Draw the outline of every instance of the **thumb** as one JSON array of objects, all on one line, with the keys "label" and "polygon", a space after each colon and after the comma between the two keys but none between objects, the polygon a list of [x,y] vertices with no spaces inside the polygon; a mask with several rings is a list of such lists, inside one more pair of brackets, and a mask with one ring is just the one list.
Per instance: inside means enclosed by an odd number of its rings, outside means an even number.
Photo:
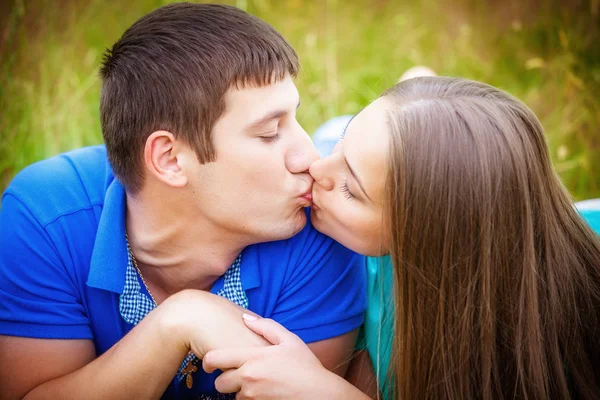
[{"label": "thumb", "polygon": [[249,314],[243,314],[244,321],[247,327],[257,334],[265,338],[269,342],[274,345],[303,343],[299,337],[288,330],[278,323],[271,319],[265,318],[258,318]]}]

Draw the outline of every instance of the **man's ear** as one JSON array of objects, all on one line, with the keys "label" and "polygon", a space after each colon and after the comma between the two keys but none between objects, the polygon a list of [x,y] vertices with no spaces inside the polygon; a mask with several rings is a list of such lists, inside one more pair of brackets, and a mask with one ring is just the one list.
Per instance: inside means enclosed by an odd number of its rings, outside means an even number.
[{"label": "man's ear", "polygon": [[153,176],[160,181],[172,187],[184,187],[187,183],[187,177],[182,167],[182,163],[179,157],[177,142],[173,134],[167,131],[155,131],[147,138],[144,149],[144,163],[148,175]]}]

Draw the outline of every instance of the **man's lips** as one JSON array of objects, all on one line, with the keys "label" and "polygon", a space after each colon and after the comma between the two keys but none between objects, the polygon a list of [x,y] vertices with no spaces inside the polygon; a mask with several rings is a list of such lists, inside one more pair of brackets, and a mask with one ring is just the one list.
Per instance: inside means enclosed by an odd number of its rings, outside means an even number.
[{"label": "man's lips", "polygon": [[312,184],[311,184],[304,193],[303,193],[298,196],[302,199],[306,200],[309,204],[312,203]]},{"label": "man's lips", "polygon": [[299,197],[301,197],[312,203],[312,192],[309,192],[305,194],[301,196]]}]

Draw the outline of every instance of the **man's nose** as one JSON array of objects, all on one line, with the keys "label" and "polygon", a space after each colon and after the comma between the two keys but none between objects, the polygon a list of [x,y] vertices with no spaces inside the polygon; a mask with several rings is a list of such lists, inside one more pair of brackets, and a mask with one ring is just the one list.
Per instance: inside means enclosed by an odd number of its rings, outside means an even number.
[{"label": "man's nose", "polygon": [[292,148],[286,153],[286,168],[292,173],[303,173],[308,172],[310,165],[314,162],[319,159],[319,155],[307,133],[298,125],[299,130],[296,134],[297,138]]}]

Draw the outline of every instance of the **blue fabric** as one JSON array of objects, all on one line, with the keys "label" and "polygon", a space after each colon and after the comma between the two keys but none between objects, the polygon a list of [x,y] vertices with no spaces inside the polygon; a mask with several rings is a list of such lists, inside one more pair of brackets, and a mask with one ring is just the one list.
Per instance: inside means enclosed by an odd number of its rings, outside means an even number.
[{"label": "blue fabric", "polygon": [[[128,258],[125,236],[125,192],[120,183],[114,179],[103,145],[76,150],[35,164],[20,172],[3,195],[0,216],[0,334],[37,338],[92,339],[98,356],[105,352],[133,328],[133,324],[123,320],[119,308],[120,296],[125,292]],[[364,259],[314,229],[309,222],[303,230],[291,239],[253,245],[243,250],[239,272],[249,309],[261,315],[275,319],[309,343],[341,335],[357,328],[362,324],[366,305]],[[195,375],[192,392],[174,382],[164,396],[170,398],[196,398],[201,393],[213,395],[215,374],[208,375],[199,370]],[[231,290],[222,277],[214,283],[211,293]]]}]

